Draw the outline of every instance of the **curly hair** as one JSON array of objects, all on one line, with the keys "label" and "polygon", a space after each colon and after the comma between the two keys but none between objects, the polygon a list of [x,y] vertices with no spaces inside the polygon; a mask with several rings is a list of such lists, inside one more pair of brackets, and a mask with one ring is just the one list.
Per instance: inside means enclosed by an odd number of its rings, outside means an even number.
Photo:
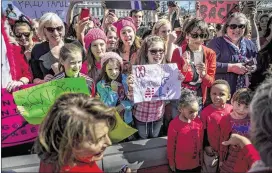
[{"label": "curly hair", "polygon": [[266,164],[264,165],[271,167],[272,165],[272,125],[271,127],[272,121],[272,79],[271,77],[267,79],[266,79],[257,89],[255,94],[250,105],[250,112],[252,125],[251,136],[252,141],[259,153],[263,162]]},{"label": "curly hair", "polygon": [[91,98],[88,95],[79,93],[69,93],[63,95],[58,98],[50,109],[47,115],[41,124],[39,131],[39,135],[35,144],[34,149],[42,161],[45,163],[53,164],[55,167],[55,172],[59,172],[62,166],[69,163],[73,164],[75,161],[75,157],[72,151],[72,149],[78,146],[84,139],[89,138],[93,143],[97,143],[97,139],[94,132],[92,130],[95,123],[99,120],[104,120],[107,122],[107,126],[111,129],[115,127],[116,121],[114,114],[115,113],[114,108],[109,108],[102,103],[99,99]]},{"label": "curly hair", "polygon": [[228,89],[229,95],[231,91],[231,89],[229,83],[225,80],[219,79],[217,80],[215,80],[210,88],[211,88],[216,85],[221,84],[221,85],[225,85]]},{"label": "curly hair", "polygon": [[198,103],[200,99],[197,95],[196,97],[196,92],[191,90],[187,88],[182,88],[181,93],[181,94],[178,105],[179,108],[183,108],[188,106],[189,105],[194,102],[197,102]]}]

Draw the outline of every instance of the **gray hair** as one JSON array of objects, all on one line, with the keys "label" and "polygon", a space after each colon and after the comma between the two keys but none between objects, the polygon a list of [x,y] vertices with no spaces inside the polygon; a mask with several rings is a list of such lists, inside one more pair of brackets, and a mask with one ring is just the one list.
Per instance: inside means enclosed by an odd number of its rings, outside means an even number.
[{"label": "gray hair", "polygon": [[240,18],[244,19],[246,21],[245,28],[244,36],[248,35],[250,27],[250,23],[246,16],[245,15],[245,14],[238,12],[234,12],[236,13],[231,14],[227,19],[222,29],[222,33],[224,36],[227,32],[227,28],[230,22],[233,18],[237,19]]},{"label": "gray hair", "polygon": [[47,40],[47,39],[44,33],[44,29],[46,24],[52,24],[53,22],[57,22],[61,23],[61,24],[63,27],[62,37],[64,37],[65,33],[65,28],[64,24],[62,20],[57,14],[50,12],[46,13],[39,19],[39,24],[38,33],[40,36],[42,40]]}]

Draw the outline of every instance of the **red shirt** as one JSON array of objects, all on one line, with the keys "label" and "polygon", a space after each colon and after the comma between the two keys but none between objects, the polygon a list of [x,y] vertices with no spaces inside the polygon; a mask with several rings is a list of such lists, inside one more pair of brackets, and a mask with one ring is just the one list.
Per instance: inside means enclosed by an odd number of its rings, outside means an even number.
[{"label": "red shirt", "polygon": [[224,109],[217,110],[219,109],[214,108],[212,104],[210,104],[210,105],[204,108],[201,113],[201,119],[203,123],[203,128],[206,129],[207,127],[208,140],[210,144],[211,147],[217,152],[219,151],[220,141],[220,130],[219,125],[222,117],[226,115],[230,114],[230,113],[232,109],[232,105],[228,104],[226,104]]},{"label": "red shirt", "polygon": [[168,129],[167,152],[169,163],[170,166],[175,165],[176,168],[180,170],[184,170],[193,169],[201,165],[202,151],[203,138],[204,134],[203,127],[201,120],[197,118],[190,123],[186,123],[180,120],[178,115],[176,118],[171,121]]}]

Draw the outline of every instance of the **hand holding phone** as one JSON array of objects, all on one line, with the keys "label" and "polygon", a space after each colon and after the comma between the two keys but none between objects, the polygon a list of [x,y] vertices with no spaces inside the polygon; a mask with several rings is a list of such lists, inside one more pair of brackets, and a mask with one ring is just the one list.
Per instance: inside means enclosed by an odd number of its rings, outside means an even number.
[{"label": "hand holding phone", "polygon": [[127,165],[123,165],[120,170],[119,173],[126,173],[128,168],[128,166]]},{"label": "hand holding phone", "polygon": [[82,18],[90,17],[90,9],[86,8],[82,8],[80,15],[80,20],[84,19]]}]

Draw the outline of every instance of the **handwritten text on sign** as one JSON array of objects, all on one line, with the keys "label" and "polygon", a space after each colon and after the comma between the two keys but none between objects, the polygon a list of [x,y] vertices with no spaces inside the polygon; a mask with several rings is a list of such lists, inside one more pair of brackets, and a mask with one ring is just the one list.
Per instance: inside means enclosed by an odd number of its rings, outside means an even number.
[{"label": "handwritten text on sign", "polygon": [[141,65],[133,66],[133,75],[135,83],[135,86],[133,90],[134,98],[134,102],[137,103],[146,101],[165,100],[179,99],[181,90],[180,72],[179,71],[176,64],[155,64],[153,65]]},{"label": "handwritten text on sign", "polygon": [[31,124],[40,124],[47,113],[50,107],[61,94],[68,93],[84,93],[88,95],[89,95],[89,92],[86,81],[84,78],[63,78],[65,79],[55,80],[42,84],[23,90],[15,92],[13,94],[17,106],[23,106],[25,110],[23,113],[24,118]]},{"label": "handwritten text on sign", "polygon": [[[12,94],[6,91],[6,89],[2,89],[1,100],[1,118],[2,122],[1,129],[1,136],[2,148],[31,142],[35,140],[38,134],[38,130],[39,126],[37,125],[32,125],[27,123],[23,116],[18,113],[17,110]],[[26,85],[21,88],[27,88],[31,86],[32,85]]]},{"label": "handwritten text on sign", "polygon": [[227,18],[227,14],[231,11],[233,12],[238,10],[235,9],[238,7],[238,1],[200,1],[200,13],[202,17],[206,22],[213,23],[222,23]]},{"label": "handwritten text on sign", "polygon": [[53,0],[44,1],[40,0],[32,1],[27,1],[23,0],[25,1],[13,1],[13,3],[22,13],[31,18],[39,18],[44,14],[48,12],[52,12],[57,14],[64,22],[66,17],[66,16],[69,5],[69,1],[61,0],[57,1]]}]

